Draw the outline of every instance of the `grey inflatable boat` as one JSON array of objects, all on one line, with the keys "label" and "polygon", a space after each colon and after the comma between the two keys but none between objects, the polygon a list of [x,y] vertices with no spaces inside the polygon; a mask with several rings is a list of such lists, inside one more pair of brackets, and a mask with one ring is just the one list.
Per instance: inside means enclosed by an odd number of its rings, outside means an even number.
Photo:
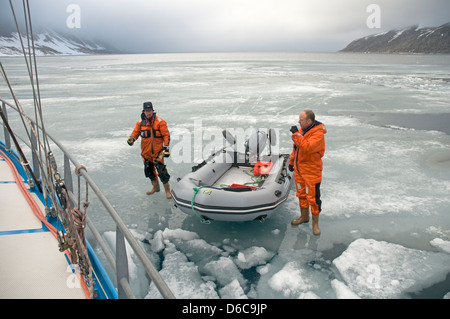
[{"label": "grey inflatable boat", "polygon": [[[240,222],[256,220],[264,220],[272,215],[287,199],[291,186],[292,174],[288,168],[289,154],[271,154],[270,148],[274,141],[274,130],[270,129],[268,134],[259,131],[252,135],[245,143],[245,152],[238,152],[235,147],[231,150],[227,147],[217,152],[197,166],[192,167],[192,171],[176,182],[171,190],[172,198],[176,207],[187,214],[193,214],[203,222],[211,220]],[[223,131],[224,136],[230,144],[235,144],[235,139],[227,131]],[[260,155],[267,142],[269,138],[269,154]]]}]

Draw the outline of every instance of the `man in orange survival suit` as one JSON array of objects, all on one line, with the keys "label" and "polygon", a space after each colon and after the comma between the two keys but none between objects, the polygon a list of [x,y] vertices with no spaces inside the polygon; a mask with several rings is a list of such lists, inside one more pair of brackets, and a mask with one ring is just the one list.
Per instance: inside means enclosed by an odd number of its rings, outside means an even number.
[{"label": "man in orange survival suit", "polygon": [[169,182],[170,176],[164,163],[164,157],[169,157],[170,155],[169,149],[170,137],[169,131],[167,127],[167,123],[161,118],[157,116],[153,109],[153,106],[151,102],[145,102],[143,105],[143,110],[141,116],[141,121],[138,121],[130,137],[128,138],[127,142],[131,147],[137,139],[141,136],[141,153],[144,163],[144,172],[146,177],[150,178],[153,188],[152,190],[146,192],[147,196],[160,191],[160,188],[157,175],[163,184],[167,199],[171,198]]},{"label": "man in orange survival suit", "polygon": [[291,126],[292,138],[294,143],[293,150],[290,156],[289,165],[289,169],[294,172],[297,191],[296,195],[299,199],[301,216],[290,223],[293,225],[299,225],[303,223],[309,222],[309,207],[311,207],[312,219],[313,222],[312,227],[314,235],[320,235],[321,232],[318,224],[319,214],[321,210],[320,189],[320,185],[322,178],[322,160],[325,150],[325,142],[324,135],[327,131],[323,124],[315,120],[315,114],[310,110],[304,110],[299,117],[300,130],[295,126]]}]

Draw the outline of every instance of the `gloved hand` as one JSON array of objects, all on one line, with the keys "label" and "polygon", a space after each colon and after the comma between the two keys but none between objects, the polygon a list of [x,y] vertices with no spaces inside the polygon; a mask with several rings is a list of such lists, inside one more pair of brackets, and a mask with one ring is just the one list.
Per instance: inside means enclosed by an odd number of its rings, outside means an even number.
[{"label": "gloved hand", "polygon": [[133,137],[129,137],[127,140],[127,143],[131,146],[134,144],[135,140]]},{"label": "gloved hand", "polygon": [[163,148],[163,153],[164,157],[169,157],[170,155],[170,153],[169,146],[164,145]]},{"label": "gloved hand", "polygon": [[294,166],[292,165],[288,165],[289,171],[292,172],[294,171]]},{"label": "gloved hand", "polygon": [[293,126],[290,128],[290,132],[293,134],[297,132],[298,132],[298,130],[297,126],[293,125],[295,126]]}]

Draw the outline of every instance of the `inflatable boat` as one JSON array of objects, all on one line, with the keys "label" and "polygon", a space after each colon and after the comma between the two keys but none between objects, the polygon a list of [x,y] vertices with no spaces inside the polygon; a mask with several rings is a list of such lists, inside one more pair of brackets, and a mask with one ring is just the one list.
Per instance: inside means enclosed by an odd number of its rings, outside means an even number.
[{"label": "inflatable boat", "polygon": [[[288,168],[289,154],[271,154],[261,155],[269,138],[269,150],[274,143],[274,130],[270,129],[268,134],[259,131],[252,135],[245,143],[245,152],[239,152],[234,148],[226,147],[212,155],[208,159],[193,167],[192,171],[177,181],[171,191],[172,196],[175,206],[185,213],[194,215],[203,222],[211,220],[240,222],[256,220],[262,221],[271,216],[287,199],[291,186],[292,174]],[[235,145],[235,139],[227,131],[223,131],[224,136],[230,144]]]}]

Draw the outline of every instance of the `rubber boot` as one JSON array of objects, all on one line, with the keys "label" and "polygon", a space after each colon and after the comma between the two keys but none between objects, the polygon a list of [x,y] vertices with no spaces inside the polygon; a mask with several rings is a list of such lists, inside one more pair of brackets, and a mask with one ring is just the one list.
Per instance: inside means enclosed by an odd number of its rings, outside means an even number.
[{"label": "rubber boot", "polygon": [[291,224],[295,226],[296,225],[300,225],[300,224],[309,222],[309,208],[300,208],[301,212],[301,216],[297,219],[292,220]]},{"label": "rubber boot", "polygon": [[312,226],[313,234],[316,235],[320,235],[321,233],[321,231],[319,227],[319,215],[312,215]]},{"label": "rubber boot", "polygon": [[164,184],[163,185],[165,190],[166,196],[167,199],[171,199],[172,197],[171,195],[169,183],[168,182]]},{"label": "rubber boot", "polygon": [[156,179],[151,181],[151,182],[153,186],[153,189],[146,192],[147,195],[151,195],[155,193],[155,192],[159,192],[160,190],[160,186],[158,180],[155,178]]}]

